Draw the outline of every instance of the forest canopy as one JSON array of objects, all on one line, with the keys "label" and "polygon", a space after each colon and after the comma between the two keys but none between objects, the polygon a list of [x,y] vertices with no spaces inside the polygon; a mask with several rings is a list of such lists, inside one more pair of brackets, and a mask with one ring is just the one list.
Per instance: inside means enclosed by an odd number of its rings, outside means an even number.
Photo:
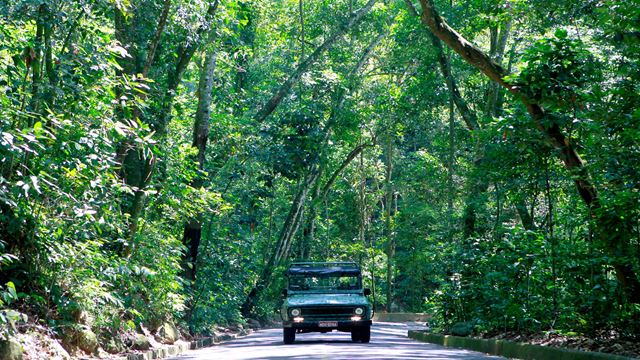
[{"label": "forest canopy", "polygon": [[640,8],[634,1],[408,0],[77,0],[4,0],[0,2],[0,341],[44,325],[57,338],[71,340],[79,325],[97,335],[99,341],[143,327],[154,330],[168,321],[192,336],[211,333],[216,325],[270,319],[281,301],[285,267],[292,261],[355,261],[362,267],[365,285],[372,289],[376,310],[432,313],[432,327],[445,332],[460,323],[470,324],[475,333],[560,331],[596,336],[604,332],[636,340],[640,333]]}]

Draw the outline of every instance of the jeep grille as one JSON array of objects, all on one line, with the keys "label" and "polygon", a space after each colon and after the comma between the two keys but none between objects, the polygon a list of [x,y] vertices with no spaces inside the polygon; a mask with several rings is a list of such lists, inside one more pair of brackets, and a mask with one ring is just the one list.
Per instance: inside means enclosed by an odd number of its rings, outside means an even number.
[{"label": "jeep grille", "polygon": [[354,313],[354,307],[321,307],[305,308],[301,308],[302,316],[309,320],[349,320]]}]

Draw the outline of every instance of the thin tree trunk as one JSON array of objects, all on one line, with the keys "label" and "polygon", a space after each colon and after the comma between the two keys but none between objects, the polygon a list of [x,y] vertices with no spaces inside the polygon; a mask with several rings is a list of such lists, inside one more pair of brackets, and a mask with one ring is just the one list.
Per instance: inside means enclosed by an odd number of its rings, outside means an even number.
[{"label": "thin tree trunk", "polygon": [[455,192],[454,185],[454,173],[455,151],[455,134],[454,132],[455,128],[454,124],[455,120],[454,107],[454,101],[450,91],[449,108],[449,148],[447,170],[448,179],[447,184],[448,188],[447,201],[447,220],[448,228],[447,230],[449,241],[453,240],[453,205]]},{"label": "thin tree trunk", "polygon": [[[497,64],[502,64],[506,47],[506,45],[510,32],[512,21],[508,20],[499,31],[496,25],[494,32],[495,39],[492,43],[491,51],[491,56]],[[500,88],[496,82],[489,81],[487,88],[487,97],[484,111],[487,116],[492,117],[496,115],[499,107],[499,100]]]},{"label": "thin tree trunk", "polygon": [[[480,129],[480,125],[476,115],[461,95],[455,79],[452,73],[450,62],[450,57],[447,56],[439,38],[435,36],[432,32],[428,32],[431,42],[436,51],[436,55],[441,72],[450,94],[450,99],[452,100],[461,116],[466,127],[472,133]],[[463,238],[468,238],[476,232],[476,223],[477,215],[480,205],[483,201],[482,197],[487,191],[489,184],[483,177],[473,177],[469,180],[468,189],[468,194],[465,204],[462,221]],[[476,158],[474,162],[475,169],[480,168],[484,160],[482,148],[480,144],[476,144]],[[409,10],[415,17],[420,15],[410,0],[404,0]]]},{"label": "thin tree trunk", "polygon": [[[320,194],[321,187],[319,182],[316,183],[312,192],[312,200],[308,210],[308,214],[306,224],[303,229],[303,235],[300,241],[300,260],[307,261],[310,257],[311,249],[315,240],[316,221],[317,213],[317,208],[314,203],[314,199],[319,198]],[[324,167],[321,167],[321,172],[320,176],[321,178]]]},{"label": "thin tree trunk", "polygon": [[348,165],[362,152],[365,148],[374,146],[372,144],[361,144],[352,150],[343,161],[339,167],[333,173],[322,188],[321,194],[321,198],[326,198],[328,193],[335,182],[337,178]]},{"label": "thin tree trunk", "polygon": [[365,148],[373,146],[373,144],[360,144],[350,152],[342,162],[339,167],[335,170],[322,187],[317,182],[310,202],[309,210],[310,216],[304,228],[300,248],[305,250],[300,252],[303,254],[302,260],[309,257],[309,248],[315,232],[315,218],[317,214],[316,208],[319,200],[326,199],[331,188],[339,176],[349,165]]},{"label": "thin tree trunk", "polygon": [[550,165],[547,161],[545,168],[546,195],[547,199],[548,213],[548,238],[551,243],[551,255],[552,259],[551,266],[553,289],[552,288],[553,320],[553,324],[555,324],[559,313],[558,304],[557,269],[557,241],[554,234],[554,211],[549,172],[549,167]]},{"label": "thin tree trunk", "polygon": [[501,200],[500,184],[496,182],[494,185],[495,194],[496,202],[496,212],[494,225],[493,230],[494,239],[497,240],[501,237],[502,217],[502,211],[503,203]]},{"label": "thin tree trunk", "polygon": [[57,73],[54,68],[53,61],[52,34],[53,36],[53,21],[51,12],[47,8],[44,18],[44,43],[45,47],[44,52],[44,59],[45,69],[48,80],[48,89],[45,94],[45,100],[49,107],[53,109],[55,92],[53,87],[57,84]]},{"label": "thin tree trunk", "polygon": [[[253,47],[255,36],[255,27],[253,24],[253,19],[254,15],[252,13],[251,4],[244,2],[240,2],[239,7],[238,18],[244,18],[247,22],[240,30],[238,37],[238,41],[241,46]],[[247,71],[246,67],[249,62],[249,57],[246,52],[237,57],[236,67],[237,71],[235,77],[235,84],[234,89],[237,96],[242,96],[242,93],[246,86],[247,75]],[[241,116],[242,108],[242,101],[235,101],[233,112],[237,117]]]},{"label": "thin tree trunk", "polygon": [[[470,64],[477,68],[491,79],[505,88],[523,103],[538,128],[557,152],[566,169],[573,174],[576,187],[583,201],[595,214],[598,227],[598,237],[615,260],[628,251],[624,231],[611,234],[610,230],[613,224],[618,224],[623,229],[630,227],[622,220],[602,207],[595,187],[583,161],[573,145],[571,139],[566,137],[557,123],[553,122],[549,123],[544,109],[538,104],[529,99],[521,89],[508,83],[505,79],[507,71],[501,66],[450,27],[438,14],[432,0],[420,0],[423,9],[422,20],[431,30],[434,34],[460,55]],[[629,262],[624,263],[614,260],[611,265],[615,268],[618,281],[626,293],[627,299],[633,302],[640,302],[640,282],[632,266]]]},{"label": "thin tree trunk", "polygon": [[[42,66],[43,52],[44,32],[47,8],[47,4],[41,4],[38,8],[38,14],[36,20],[36,33],[34,43],[34,47],[31,51],[30,58],[30,62],[32,70],[31,93],[31,98],[29,104],[29,110],[34,113],[39,112],[40,104],[40,88],[42,80]],[[28,125],[32,126],[32,120],[30,120]]]},{"label": "thin tree trunk", "polygon": [[[304,17],[304,13],[303,0],[299,0],[298,3],[299,7],[300,29],[300,60],[305,59],[305,34]],[[299,94],[298,98],[302,107],[303,95],[303,88],[302,83],[298,82],[299,86]]]},{"label": "thin tree trunk", "polygon": [[171,6],[171,0],[165,0],[163,5],[163,9],[156,27],[156,31],[149,45],[147,53],[147,57],[143,69],[142,74],[146,77],[150,70],[154,60],[156,51],[159,44],[167,22],[168,16]]},{"label": "thin tree trunk", "polygon": [[[192,147],[198,149],[197,157],[198,169],[200,172],[192,181],[191,186],[195,188],[201,187],[203,183],[202,171],[204,170],[207,143],[209,134],[209,124],[211,111],[212,95],[214,75],[217,54],[215,49],[211,48],[206,52],[204,65],[201,70],[198,88],[198,102],[194,125]],[[197,271],[196,266],[202,231],[202,221],[199,215],[197,217],[188,221],[185,225],[183,240],[184,245],[189,249],[189,255],[185,263],[185,272],[191,281],[195,281]]]},{"label": "thin tree trunk", "polygon": [[[451,97],[461,115],[467,127],[470,131],[474,131],[480,128],[476,114],[471,110],[464,99],[461,95],[455,79],[452,74],[450,60],[446,55],[441,42],[432,32],[428,32],[432,44],[436,50],[436,54],[441,72],[444,78]],[[421,16],[410,0],[404,0],[411,14],[418,17]]]},{"label": "thin tree trunk", "polygon": [[360,175],[359,184],[359,219],[360,217],[359,226],[359,240],[363,247],[367,250],[366,233],[367,222],[366,193],[366,179],[364,169],[364,152],[360,152],[359,157],[359,171]]},{"label": "thin tree trunk", "polygon": [[391,312],[391,307],[393,300],[393,275],[395,252],[395,241],[393,233],[392,216],[393,186],[391,181],[393,170],[393,146],[390,134],[387,134],[386,139],[384,159],[385,159],[385,189],[384,212],[385,234],[387,244],[386,254],[387,252],[386,277],[387,286],[386,291],[386,308],[387,312]]}]

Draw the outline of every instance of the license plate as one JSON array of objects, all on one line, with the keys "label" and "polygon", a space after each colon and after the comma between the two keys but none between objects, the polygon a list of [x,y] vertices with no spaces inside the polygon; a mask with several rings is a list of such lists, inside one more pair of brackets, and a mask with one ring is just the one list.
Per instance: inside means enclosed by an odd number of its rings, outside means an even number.
[{"label": "license plate", "polygon": [[319,327],[336,327],[338,326],[338,322],[336,321],[319,321]]}]

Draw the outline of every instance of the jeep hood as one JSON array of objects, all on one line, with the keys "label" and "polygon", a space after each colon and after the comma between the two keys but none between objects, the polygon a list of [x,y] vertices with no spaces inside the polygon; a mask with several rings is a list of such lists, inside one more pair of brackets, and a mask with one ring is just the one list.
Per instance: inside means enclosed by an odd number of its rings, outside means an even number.
[{"label": "jeep hood", "polygon": [[310,293],[306,294],[301,293],[297,294],[291,294],[287,299],[288,307],[320,306],[325,306],[338,305],[347,306],[351,305],[355,306],[360,305],[369,305],[368,301],[364,295],[351,293],[334,294]]}]

